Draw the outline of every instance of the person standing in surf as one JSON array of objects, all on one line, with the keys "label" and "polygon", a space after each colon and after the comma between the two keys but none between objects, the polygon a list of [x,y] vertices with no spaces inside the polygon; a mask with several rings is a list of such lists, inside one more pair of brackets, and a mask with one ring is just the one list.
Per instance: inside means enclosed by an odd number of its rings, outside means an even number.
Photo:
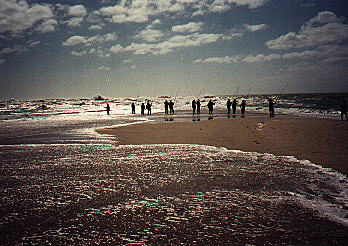
[{"label": "person standing in surf", "polygon": [[148,101],[146,106],[147,112],[148,110],[147,114],[150,115],[151,115],[151,111],[152,103],[151,105],[150,101]]},{"label": "person standing in surf", "polygon": [[231,110],[231,106],[232,104],[229,98],[227,101],[227,106],[228,114],[230,114]]},{"label": "person standing in surf", "polygon": [[110,107],[108,103],[107,102],[106,109],[107,115],[111,114],[110,113]]},{"label": "person standing in surf", "polygon": [[135,114],[135,105],[134,101],[131,105],[132,110],[132,114]]},{"label": "person standing in surf", "polygon": [[345,119],[348,120],[347,117],[347,109],[346,102],[343,98],[341,106],[341,119],[344,120],[344,115],[345,117]]},{"label": "person standing in surf", "polygon": [[174,114],[174,102],[171,101],[173,100],[170,100],[169,105],[169,109],[171,114]]},{"label": "person standing in surf", "polygon": [[164,103],[165,110],[165,114],[168,114],[168,111],[169,103],[166,99]]},{"label": "person standing in surf", "polygon": [[213,101],[211,99],[208,104],[208,106],[209,114],[213,114],[213,108],[215,104],[216,103],[211,102]]},{"label": "person standing in surf", "polygon": [[237,101],[235,98],[232,103],[232,109],[234,115],[236,112],[237,105]]},{"label": "person standing in surf", "polygon": [[242,100],[241,105],[240,105],[242,117],[244,117],[246,105],[246,101],[244,100]]},{"label": "person standing in surf", "polygon": [[275,104],[273,100],[271,99],[269,99],[269,107],[270,117],[273,118],[275,116],[274,111],[274,104]]},{"label": "person standing in surf", "polygon": [[199,98],[196,103],[197,108],[196,109],[197,114],[200,114],[200,108],[201,104]]},{"label": "person standing in surf", "polygon": [[141,105],[141,114],[144,115],[145,113],[145,105],[143,102]]},{"label": "person standing in surf", "polygon": [[194,99],[192,102],[192,106],[193,114],[195,114],[196,108],[196,102]]}]

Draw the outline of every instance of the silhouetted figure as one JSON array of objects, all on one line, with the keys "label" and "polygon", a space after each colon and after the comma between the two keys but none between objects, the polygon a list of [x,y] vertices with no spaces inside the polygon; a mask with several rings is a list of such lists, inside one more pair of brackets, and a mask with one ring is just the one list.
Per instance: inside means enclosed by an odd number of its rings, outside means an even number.
[{"label": "silhouetted figure", "polygon": [[193,114],[195,114],[196,108],[196,102],[194,99],[192,102],[192,106]]},{"label": "silhouetted figure", "polygon": [[232,109],[234,115],[236,112],[237,105],[237,101],[235,98],[232,103]]},{"label": "silhouetted figure", "polygon": [[272,99],[269,99],[269,110],[271,119],[273,116],[274,118],[274,104],[275,104]]},{"label": "silhouetted figure", "polygon": [[141,105],[141,114],[144,115],[145,114],[144,110],[145,112],[145,105],[143,102]]},{"label": "silhouetted figure", "polygon": [[345,119],[348,120],[347,117],[347,110],[346,101],[344,100],[342,100],[341,109],[341,119],[344,120],[344,115],[345,117]]},{"label": "silhouetted figure", "polygon": [[169,109],[171,114],[174,114],[174,101],[173,103],[170,99],[169,105]]},{"label": "silhouetted figure", "polygon": [[164,103],[165,110],[165,114],[168,114],[169,101],[168,103],[167,99]]},{"label": "silhouetted figure", "polygon": [[110,113],[110,108],[109,104],[107,104],[106,109],[107,115],[111,114]]},{"label": "silhouetted figure", "polygon": [[211,102],[213,101],[211,99],[208,104],[209,114],[213,114],[213,108],[215,104],[216,103]]},{"label": "silhouetted figure", "polygon": [[151,105],[150,101],[148,101],[146,106],[147,112],[148,110],[147,114],[150,115],[151,115],[151,111],[152,103]]},{"label": "silhouetted figure", "polygon": [[229,98],[227,101],[227,106],[228,114],[230,114],[231,108],[232,103],[231,102]]},{"label": "silhouetted figure", "polygon": [[134,101],[131,105],[132,109],[132,114],[135,114],[135,105]]},{"label": "silhouetted figure", "polygon": [[200,108],[201,104],[199,98],[196,103],[197,109],[196,108],[197,114],[200,114]]},{"label": "silhouetted figure", "polygon": [[240,106],[241,110],[241,113],[244,117],[246,105],[246,101],[244,100],[243,99]]}]

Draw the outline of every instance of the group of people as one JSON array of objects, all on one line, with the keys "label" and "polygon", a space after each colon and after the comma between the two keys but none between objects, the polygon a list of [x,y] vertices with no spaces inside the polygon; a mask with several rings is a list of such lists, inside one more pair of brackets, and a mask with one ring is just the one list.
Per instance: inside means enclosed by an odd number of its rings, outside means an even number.
[{"label": "group of people", "polygon": [[[151,104],[149,100],[148,99],[146,106],[143,102],[141,105],[141,114],[144,115],[145,113],[145,108],[147,111],[147,115],[151,115],[152,111],[151,113],[152,102]],[[135,114],[135,106],[133,102],[132,105],[132,109],[133,111],[133,106],[134,108],[134,112],[132,111],[132,113]]]},{"label": "group of people", "polygon": [[193,100],[192,103],[193,114],[195,114],[197,111],[197,114],[200,114],[201,103],[199,99],[197,101]]},{"label": "group of people", "polygon": [[[167,99],[164,103],[165,110],[165,114],[169,114],[170,113],[170,114],[174,114],[174,101],[173,103],[171,99],[168,103],[168,101]],[[168,112],[168,107],[169,109],[169,113]]]},{"label": "group of people", "polygon": [[[231,102],[229,98],[227,101],[227,111],[229,115],[231,112],[231,108],[232,106],[232,110],[233,114],[236,114],[237,104],[237,100],[235,99]],[[241,110],[241,114],[244,115],[245,113],[246,105],[246,101],[244,100],[243,99],[240,105]]]},{"label": "group of people", "polygon": [[[232,107],[232,113],[236,115],[237,105],[237,100],[235,99],[231,102],[230,98],[227,101],[227,113],[231,115],[231,109]],[[164,103],[165,113],[166,114],[174,114],[174,102],[166,100]],[[200,100],[198,98],[197,102],[196,100],[192,100],[192,110],[193,114],[200,114],[201,104]],[[147,110],[147,114],[151,116],[151,111],[152,103],[148,100],[146,104],[144,103],[141,104],[141,114],[144,115],[145,113],[145,109]],[[347,115],[347,109],[346,102],[347,101],[343,100],[341,106],[341,118],[343,121],[345,117],[346,120],[348,120]],[[274,103],[273,99],[269,99],[269,113],[271,118],[275,116],[274,109],[275,101]],[[209,114],[213,114],[213,111],[215,103],[211,100],[210,100],[207,105]],[[244,117],[246,106],[246,101],[244,100],[243,99],[240,105],[241,111],[241,113]],[[132,110],[132,114],[135,114],[135,105],[134,101],[131,105]],[[109,115],[110,113],[110,108],[109,104],[107,104],[106,109],[107,114]]]},{"label": "group of people", "polygon": [[[164,103],[165,113],[166,114],[174,114],[174,102],[166,100]],[[228,114],[232,113],[231,112],[231,105],[232,107],[232,111],[234,115],[236,112],[237,105],[237,101],[235,98],[232,103],[229,98],[227,101],[227,106]],[[141,114],[144,115],[145,113],[145,108],[147,111],[147,115],[151,115],[151,111],[152,103],[148,100],[146,104],[144,103],[141,104]],[[199,99],[197,101],[193,100],[192,102],[192,106],[193,114],[200,114],[201,103]],[[270,98],[269,103],[270,117],[274,117],[274,102]],[[213,109],[215,104],[211,99],[208,103],[208,108],[209,114],[213,114]],[[245,100],[242,100],[240,107],[241,109],[241,114],[243,115],[245,114],[246,102]],[[132,114],[135,114],[135,105],[134,101],[131,105],[132,110]],[[109,104],[107,104],[106,109],[108,116],[110,113],[110,108]]]},{"label": "group of people", "polygon": [[[168,103],[168,101],[167,99],[164,103],[165,110],[165,114],[174,114],[174,101],[173,103],[171,99]],[[151,113],[152,103],[148,100],[146,104],[144,103],[141,104],[141,114],[144,115],[145,113],[145,108],[147,111],[147,115],[151,115]],[[134,101],[131,105],[132,109],[132,114],[135,114],[135,105]]]}]

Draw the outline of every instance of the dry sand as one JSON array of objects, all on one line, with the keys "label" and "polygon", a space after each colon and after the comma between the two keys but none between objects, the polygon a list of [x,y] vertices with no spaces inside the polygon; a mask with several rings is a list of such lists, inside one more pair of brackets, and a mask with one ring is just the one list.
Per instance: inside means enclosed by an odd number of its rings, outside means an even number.
[{"label": "dry sand", "polygon": [[294,156],[299,159],[305,159],[317,164],[335,169],[347,175],[348,175],[348,162],[347,158],[348,150],[348,122],[346,121],[319,119],[295,118],[291,118],[285,117],[281,118],[253,117],[254,118],[222,119],[207,120],[196,122],[152,122],[98,130],[99,133],[109,134],[115,136],[117,144],[121,145],[134,144],[195,144],[215,146],[251,152],[270,153],[277,155],[281,155]]}]

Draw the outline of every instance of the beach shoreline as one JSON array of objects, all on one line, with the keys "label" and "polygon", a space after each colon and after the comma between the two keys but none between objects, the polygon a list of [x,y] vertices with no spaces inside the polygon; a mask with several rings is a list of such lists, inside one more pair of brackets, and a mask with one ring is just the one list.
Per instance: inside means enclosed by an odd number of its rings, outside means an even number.
[{"label": "beach shoreline", "polygon": [[247,152],[269,153],[279,156],[293,156],[298,159],[303,160],[308,160],[315,164],[334,169],[348,176],[348,161],[345,154],[348,153],[348,122],[337,120],[296,117],[287,116],[272,118],[261,116],[259,117],[233,118],[222,118],[189,122],[171,121],[164,122],[152,121],[141,124],[130,125],[96,130],[99,134],[106,134],[114,136],[116,145],[168,144],[190,144],[205,145],[219,147],[224,147],[230,150],[239,150]]}]

